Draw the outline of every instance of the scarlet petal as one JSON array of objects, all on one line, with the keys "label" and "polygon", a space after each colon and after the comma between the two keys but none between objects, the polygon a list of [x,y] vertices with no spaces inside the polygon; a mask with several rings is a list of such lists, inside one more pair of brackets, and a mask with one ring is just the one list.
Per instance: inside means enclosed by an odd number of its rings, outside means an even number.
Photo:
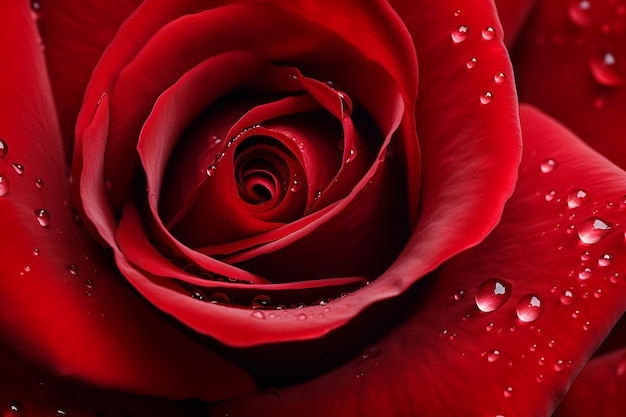
[{"label": "scarlet petal", "polygon": [[626,149],[623,145],[623,139],[626,132],[626,119],[622,116],[626,103],[626,47],[626,12],[623,4],[609,1],[558,0],[549,2],[539,2],[527,22],[512,53],[520,99],[541,109],[567,126],[595,149],[623,168],[626,168]]},{"label": "scarlet petal", "polygon": [[[1,343],[20,353],[23,358],[51,373],[106,388],[173,398],[203,397],[210,400],[225,398],[254,390],[254,384],[247,374],[227,361],[210,352],[164,320],[142,301],[112,266],[109,258],[82,227],[71,207],[70,186],[64,161],[62,141],[56,119],[42,52],[37,42],[35,26],[25,2],[13,2],[4,8],[0,18],[3,28],[0,53],[11,64],[2,66],[0,89],[0,116],[1,136],[9,145],[7,157],[0,160],[0,171],[10,179],[10,191],[0,202],[3,238],[0,242],[0,291],[2,295],[0,306]],[[11,163],[21,164],[23,170],[12,169]],[[9,40],[20,38],[18,45]]]},{"label": "scarlet petal", "polygon": [[[285,415],[371,416],[392,415],[550,415],[575,377],[624,311],[626,296],[623,272],[626,267],[622,226],[597,243],[588,245],[581,242],[577,233],[579,223],[597,209],[597,215],[616,224],[626,221],[626,210],[605,206],[622,196],[625,174],[586,146],[569,132],[533,108],[522,107],[522,123],[525,140],[524,155],[516,191],[507,205],[501,222],[484,242],[452,259],[434,274],[432,282],[419,288],[420,298],[409,301],[409,319],[374,346],[375,356],[371,346],[359,357],[337,369],[309,382],[273,392],[215,406],[212,415]],[[512,285],[511,297],[495,311],[486,313],[477,308],[474,297],[481,282],[494,277],[505,280]],[[545,201],[543,190],[555,189],[558,196],[566,196],[572,183],[593,193],[598,204],[569,209],[565,199]],[[587,281],[569,273],[573,268],[577,273],[581,263],[581,253],[586,251],[584,257],[592,268],[592,275]],[[544,307],[534,321],[526,322],[519,317],[520,309]],[[544,174],[539,167],[547,156],[558,162],[558,168]],[[579,296],[575,303],[563,303],[560,296],[563,290],[571,290]],[[614,262],[609,266],[597,266],[598,257],[605,253],[612,253]],[[619,272],[619,281],[607,278],[612,272]],[[574,224],[574,231],[568,234],[569,224]]]}]

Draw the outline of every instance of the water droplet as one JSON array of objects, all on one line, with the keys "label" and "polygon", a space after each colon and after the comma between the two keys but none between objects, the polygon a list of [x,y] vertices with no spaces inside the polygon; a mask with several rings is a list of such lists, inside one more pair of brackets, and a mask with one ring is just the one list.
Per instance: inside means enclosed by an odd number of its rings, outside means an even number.
[{"label": "water droplet", "polygon": [[506,80],[506,76],[504,72],[499,72],[494,76],[494,80],[497,84],[501,84],[505,82]]},{"label": "water droplet", "polygon": [[511,284],[504,280],[495,278],[491,278],[486,280],[479,285],[476,292],[475,299],[476,304],[479,309],[484,312],[491,312],[496,310],[506,302],[510,296],[511,288]]},{"label": "water droplet", "polygon": [[580,27],[585,27],[591,25],[591,18],[589,12],[591,4],[588,0],[576,0],[569,4],[568,11],[568,15],[572,22],[576,25]]},{"label": "water droplet", "polygon": [[478,61],[476,57],[471,57],[466,63],[466,67],[469,69],[471,69],[475,67],[477,65]]},{"label": "water droplet", "polygon": [[28,265],[27,264],[24,268],[24,272],[29,272],[31,271],[31,267]]},{"label": "water droplet", "polygon": [[558,164],[557,163],[554,159],[548,159],[544,160],[540,165],[540,169],[542,173],[549,173],[553,171],[557,168]]},{"label": "water droplet", "polygon": [[8,146],[7,142],[3,139],[0,138],[0,159],[6,157],[8,153]]},{"label": "water droplet", "polygon": [[215,293],[214,293],[209,297],[209,301],[214,304],[230,304],[230,300],[228,296],[223,293],[219,292]]},{"label": "water droplet", "polygon": [[524,322],[532,322],[536,320],[540,317],[543,312],[544,308],[544,304],[541,298],[536,295],[528,294],[521,297],[516,308],[517,315],[519,319]]},{"label": "water droplet", "polygon": [[482,30],[482,35],[483,39],[488,40],[492,40],[494,39],[496,35],[496,31],[494,27],[490,26],[488,26]]},{"label": "water droplet", "polygon": [[9,405],[9,406],[4,408],[2,411],[2,417],[23,417],[24,415],[24,407],[22,403],[18,401],[12,401]]},{"label": "water droplet", "polygon": [[578,296],[570,290],[565,290],[561,293],[560,298],[560,302],[565,306],[569,306],[574,304],[578,300]]},{"label": "water droplet", "polygon": [[591,325],[589,321],[587,321],[583,324],[582,329],[586,331],[590,329]]},{"label": "water droplet", "polygon": [[5,196],[8,194],[9,190],[9,182],[8,178],[1,174],[0,175],[0,197]]},{"label": "water droplet", "polygon": [[33,255],[35,256],[39,256],[40,254],[40,249],[38,248],[34,248],[33,251]]},{"label": "water droplet", "polygon": [[577,189],[579,190],[574,190],[569,193],[567,199],[567,203],[569,208],[577,208],[588,202],[591,195],[582,189]]},{"label": "water droplet", "polygon": [[22,164],[16,163],[12,163],[12,167],[14,170],[18,175],[22,175],[24,171],[24,168]]},{"label": "water droplet", "polygon": [[587,280],[592,277],[592,272],[590,268],[588,267],[584,267],[579,271],[578,276],[580,280]]},{"label": "water droplet", "polygon": [[297,179],[293,179],[290,189],[291,192],[298,192],[301,188],[301,183]]},{"label": "water droplet", "polygon": [[486,355],[488,362],[492,363],[496,361],[500,358],[500,354],[499,350],[495,349],[494,349]]},{"label": "water droplet", "polygon": [[506,398],[510,398],[512,396],[513,392],[513,388],[509,386],[508,388],[507,386],[503,392],[504,397]]},{"label": "water droplet", "polygon": [[604,267],[608,266],[612,263],[613,257],[612,255],[608,253],[605,253],[601,255],[598,260],[598,265],[602,267]]},{"label": "water droplet", "polygon": [[597,217],[588,217],[582,221],[579,227],[578,234],[581,241],[586,244],[594,244],[598,242],[604,238],[611,230],[612,224]]},{"label": "water droplet", "polygon": [[258,319],[264,319],[266,318],[264,313],[262,311],[256,310],[251,313],[251,317]]},{"label": "water droplet", "polygon": [[296,318],[298,321],[302,321],[307,320],[307,315],[305,314],[300,314],[296,316]]},{"label": "water droplet", "polygon": [[66,268],[70,274],[76,276],[80,275],[80,270],[78,264],[73,263],[68,265],[67,266]]},{"label": "water droplet", "polygon": [[48,211],[44,209],[39,209],[34,211],[34,213],[38,222],[40,226],[45,227],[49,226],[50,220],[50,215]]},{"label": "water droplet", "polygon": [[57,409],[56,413],[56,417],[62,417],[66,416],[66,412],[62,409]]},{"label": "water droplet", "polygon": [[318,200],[321,196],[322,195],[322,191],[317,191],[314,196],[314,200]]},{"label": "water droplet", "polygon": [[560,372],[566,368],[566,366],[565,362],[561,359],[560,359],[556,361],[553,367],[555,371]]},{"label": "water droplet", "polygon": [[493,99],[493,93],[489,91],[485,91],[480,97],[480,100],[481,104],[485,105],[491,103]]},{"label": "water droplet", "polygon": [[271,306],[271,302],[270,297],[269,297],[265,295],[258,295],[253,299],[252,304],[252,308],[255,309],[262,309],[267,308]]},{"label": "water droplet", "polygon": [[461,15],[461,11],[462,10],[458,9],[454,12],[454,16],[457,17],[460,15]]},{"label": "water droplet", "polygon": [[191,292],[191,297],[198,300],[203,301],[206,299],[206,296],[203,291],[196,289],[192,291]]},{"label": "water droplet", "polygon": [[215,165],[210,165],[206,170],[206,174],[209,178],[210,177],[214,175],[217,168]]},{"label": "water droplet", "polygon": [[549,190],[544,196],[545,201],[551,201],[555,198],[556,194],[556,191],[552,190]]},{"label": "water droplet", "polygon": [[361,356],[364,360],[370,359],[375,357],[379,355],[380,351],[379,347],[375,345],[366,346]]},{"label": "water droplet", "polygon": [[457,291],[453,294],[452,299],[456,301],[460,301],[464,296],[465,294],[465,290],[461,290],[463,289]]},{"label": "water droplet", "polygon": [[580,310],[576,310],[571,314],[572,318],[578,318],[580,316],[581,312]]},{"label": "water droplet", "polygon": [[362,371],[355,373],[355,378],[357,379],[361,379],[364,377],[365,373]]},{"label": "water droplet", "polygon": [[589,62],[589,66],[594,79],[600,84],[609,87],[616,87],[624,84],[624,79],[619,71],[615,56],[611,52],[607,51],[603,53],[594,55]]},{"label": "water droplet", "polygon": [[590,252],[588,251],[583,251],[580,257],[581,261],[586,262],[590,260],[591,260],[592,256]]},{"label": "water droplet", "polygon": [[464,41],[468,38],[469,34],[469,27],[464,25],[461,25],[451,33],[451,37],[453,41],[454,42],[458,44]]}]

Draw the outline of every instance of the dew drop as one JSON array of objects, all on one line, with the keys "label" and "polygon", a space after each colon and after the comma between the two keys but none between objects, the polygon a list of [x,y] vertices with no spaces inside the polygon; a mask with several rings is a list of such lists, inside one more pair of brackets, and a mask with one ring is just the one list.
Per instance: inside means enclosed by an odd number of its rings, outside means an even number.
[{"label": "dew drop", "polygon": [[542,173],[549,173],[553,171],[557,168],[558,164],[557,163],[554,159],[548,159],[544,160],[540,165],[540,169]]},{"label": "dew drop", "polygon": [[301,188],[301,183],[297,179],[293,179],[290,189],[291,192],[298,192]]},{"label": "dew drop", "polygon": [[39,256],[40,254],[40,249],[38,248],[34,248],[33,251],[33,255],[35,256]]},{"label": "dew drop", "polygon": [[214,304],[230,304],[230,300],[229,298],[226,294],[219,292],[215,293],[213,293],[209,298],[209,302],[210,302]]},{"label": "dew drop", "polygon": [[493,350],[486,355],[488,362],[492,363],[496,361],[500,358],[500,354],[499,350],[495,349]]},{"label": "dew drop", "polygon": [[594,244],[598,242],[604,238],[611,230],[612,224],[597,217],[588,217],[582,221],[579,227],[578,234],[581,241],[586,244]]},{"label": "dew drop", "polygon": [[39,209],[34,211],[37,221],[41,227],[46,227],[49,225],[50,221],[50,216],[49,212],[45,209]]},{"label": "dew drop", "polygon": [[206,296],[203,291],[196,289],[192,291],[191,292],[191,296],[194,300],[195,299],[202,301],[206,300]]},{"label": "dew drop", "polygon": [[256,310],[251,313],[251,317],[262,320],[266,318],[264,313],[262,311]]},{"label": "dew drop", "polygon": [[589,321],[587,321],[583,324],[582,329],[586,331],[590,329],[591,325]]},{"label": "dew drop", "polygon": [[451,37],[454,43],[460,43],[464,41],[468,38],[469,34],[469,27],[464,25],[461,25],[451,33]]},{"label": "dew drop", "polygon": [[2,417],[23,417],[24,415],[24,407],[22,403],[18,401],[12,401],[9,405],[9,406],[4,408],[2,411]]},{"label": "dew drop", "polygon": [[581,189],[577,189],[579,190],[574,190],[569,193],[567,199],[567,203],[569,208],[577,208],[588,202],[591,196],[592,195]]},{"label": "dew drop", "polygon": [[76,276],[80,275],[80,270],[78,264],[73,263],[68,265],[67,266],[66,268],[70,274]]},{"label": "dew drop", "polygon": [[486,91],[480,96],[480,100],[481,104],[485,105],[491,103],[493,99],[493,93],[490,91]]},{"label": "dew drop", "polygon": [[613,257],[612,255],[608,253],[605,253],[601,255],[598,260],[598,265],[602,267],[604,267],[608,266],[612,263]]},{"label": "dew drop", "polygon": [[512,396],[513,392],[513,388],[509,386],[510,387],[506,387],[503,393],[504,397],[506,398],[510,398]]},{"label": "dew drop", "polygon": [[581,261],[586,262],[590,260],[591,260],[592,256],[590,252],[588,251],[583,251],[580,257]]},{"label": "dew drop", "polygon": [[501,84],[505,82],[506,80],[506,76],[504,72],[498,72],[494,77],[494,82],[498,83],[496,84]]},{"label": "dew drop", "polygon": [[495,278],[491,278],[486,280],[479,285],[476,292],[475,299],[476,304],[479,309],[484,312],[491,312],[496,310],[504,304],[509,299],[512,286],[511,284],[504,280]]},{"label": "dew drop", "polygon": [[302,321],[307,320],[307,315],[305,314],[300,314],[296,316],[296,318],[298,321]]},{"label": "dew drop", "polygon": [[16,163],[12,163],[12,167],[14,170],[18,175],[22,175],[24,172],[24,167],[22,164]]},{"label": "dew drop", "polygon": [[485,327],[485,330],[489,332],[493,330],[495,325],[495,323],[493,322],[488,323]]},{"label": "dew drop", "polygon": [[536,295],[528,294],[521,297],[516,308],[517,315],[520,321],[527,322],[532,322],[536,320],[540,317],[543,312],[544,308],[544,304],[541,298]]},{"label": "dew drop", "polygon": [[214,175],[217,168],[215,165],[210,165],[206,170],[206,174],[208,177],[212,177]]},{"label": "dew drop", "polygon": [[565,290],[561,293],[560,298],[561,305],[568,306],[572,305],[578,301],[578,296],[570,290]]},{"label": "dew drop", "polygon": [[364,350],[361,356],[364,360],[370,359],[375,357],[379,355],[380,351],[379,347],[375,345],[368,345]]},{"label": "dew drop", "polygon": [[496,31],[494,27],[490,26],[488,26],[482,30],[482,35],[483,39],[488,40],[490,40],[489,41],[494,39],[496,35]]},{"label": "dew drop", "polygon": [[8,194],[9,190],[9,182],[8,178],[1,174],[0,175],[0,197],[5,196]]},{"label": "dew drop", "polygon": [[591,6],[589,0],[576,0],[569,4],[568,11],[568,15],[570,19],[576,26],[583,27],[589,26],[591,23],[591,18],[589,12]]},{"label": "dew drop", "polygon": [[475,67],[477,65],[478,61],[476,57],[471,57],[466,63],[466,67],[469,69],[471,69]]},{"label": "dew drop", "polygon": [[556,361],[553,367],[555,371],[560,372],[566,368],[566,366],[565,362],[561,359],[560,359]]},{"label": "dew drop", "polygon": [[589,67],[594,78],[599,84],[609,87],[616,87],[624,84],[624,79],[620,73],[615,57],[611,52],[607,51],[606,52],[599,54],[593,56],[589,63]]},{"label": "dew drop", "polygon": [[584,267],[579,271],[578,276],[580,280],[587,280],[591,278],[592,274],[592,272],[590,268],[588,267]]},{"label": "dew drop", "polygon": [[267,308],[271,306],[271,302],[270,297],[269,297],[265,295],[258,295],[253,299],[252,304],[252,308],[255,309],[262,309]]},{"label": "dew drop", "polygon": [[453,294],[452,299],[455,301],[459,301],[464,298],[465,292],[465,290],[461,290],[463,289],[457,291]]},{"label": "dew drop", "polygon": [[0,138],[0,159],[6,157],[8,153],[8,146],[7,142],[3,139]]},{"label": "dew drop", "polygon": [[552,190],[549,190],[544,196],[545,201],[549,201],[547,202],[554,200],[554,199],[556,195],[556,191]]},{"label": "dew drop", "polygon": [[457,17],[460,15],[461,15],[461,11],[462,10],[458,9],[454,12],[454,16]]}]

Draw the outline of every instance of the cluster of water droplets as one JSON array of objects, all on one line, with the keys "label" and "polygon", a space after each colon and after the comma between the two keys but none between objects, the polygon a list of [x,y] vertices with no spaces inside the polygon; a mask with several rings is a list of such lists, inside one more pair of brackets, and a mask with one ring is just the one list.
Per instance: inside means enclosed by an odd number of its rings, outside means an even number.
[{"label": "cluster of water droplets", "polygon": [[[455,27],[450,34],[453,45],[459,45],[463,44],[470,39],[472,31],[470,29],[469,25],[462,24]],[[480,30],[480,37],[481,41],[493,41],[497,35],[496,29],[492,26],[486,26]],[[484,105],[490,104],[494,98],[494,94],[493,89],[488,89],[479,96],[479,102]],[[503,72],[499,72],[493,75],[493,81],[496,86],[506,82],[506,74]],[[466,61],[465,65],[467,69],[472,70],[478,66],[479,60],[476,56],[472,56]],[[459,17],[463,15],[462,10],[457,10],[454,14],[455,17]]]}]

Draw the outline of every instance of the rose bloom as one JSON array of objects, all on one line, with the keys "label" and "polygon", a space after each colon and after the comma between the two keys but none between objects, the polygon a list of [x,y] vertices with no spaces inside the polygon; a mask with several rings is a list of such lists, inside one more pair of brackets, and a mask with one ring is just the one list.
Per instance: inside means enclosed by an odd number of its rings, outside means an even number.
[{"label": "rose bloom", "polygon": [[336,1],[60,0],[14,0],[2,3],[0,87],[0,309],[0,405],[3,417],[60,416],[624,416],[626,387],[626,352],[622,317],[625,308],[626,134],[626,3],[620,0],[488,1]]}]

